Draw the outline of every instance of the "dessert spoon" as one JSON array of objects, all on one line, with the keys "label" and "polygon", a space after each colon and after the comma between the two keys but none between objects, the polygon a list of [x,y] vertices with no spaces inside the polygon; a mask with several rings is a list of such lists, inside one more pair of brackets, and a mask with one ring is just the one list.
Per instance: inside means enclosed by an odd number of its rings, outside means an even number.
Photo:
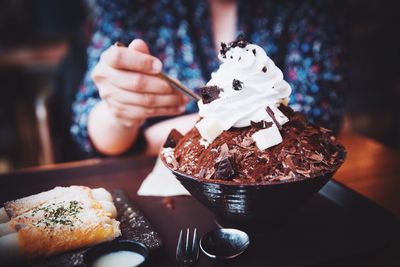
[{"label": "dessert spoon", "polygon": [[240,230],[231,228],[220,228],[207,233],[201,238],[200,243],[200,247],[203,252],[208,256],[215,259],[220,260],[227,259],[231,259],[236,257],[243,253],[250,245],[250,240],[248,235],[244,232]]}]

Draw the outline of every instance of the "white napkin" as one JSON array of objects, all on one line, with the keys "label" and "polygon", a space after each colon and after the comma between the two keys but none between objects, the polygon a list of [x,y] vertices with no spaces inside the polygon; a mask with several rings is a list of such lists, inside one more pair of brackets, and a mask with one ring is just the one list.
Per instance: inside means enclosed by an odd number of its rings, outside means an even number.
[{"label": "white napkin", "polygon": [[163,163],[160,158],[158,158],[155,165],[153,169],[144,180],[141,185],[137,193],[141,196],[163,196],[161,197],[184,195],[191,195],[180,183],[175,177],[172,173]]}]

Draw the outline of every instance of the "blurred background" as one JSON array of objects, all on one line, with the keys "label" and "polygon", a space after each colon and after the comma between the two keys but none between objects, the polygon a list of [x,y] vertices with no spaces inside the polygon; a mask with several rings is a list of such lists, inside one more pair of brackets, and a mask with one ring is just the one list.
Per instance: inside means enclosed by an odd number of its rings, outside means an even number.
[{"label": "blurred background", "polygon": [[[96,0],[83,1],[77,0],[1,0],[0,5],[0,172],[37,165],[74,160],[74,147],[69,135],[69,126],[71,118],[70,108],[75,93],[86,69],[86,47],[91,35],[91,14]],[[344,130],[355,131],[374,139],[396,150],[400,150],[400,56],[399,29],[400,21],[398,1],[383,0],[376,1],[348,0],[348,15],[345,46],[347,51],[347,85],[346,114]]]}]

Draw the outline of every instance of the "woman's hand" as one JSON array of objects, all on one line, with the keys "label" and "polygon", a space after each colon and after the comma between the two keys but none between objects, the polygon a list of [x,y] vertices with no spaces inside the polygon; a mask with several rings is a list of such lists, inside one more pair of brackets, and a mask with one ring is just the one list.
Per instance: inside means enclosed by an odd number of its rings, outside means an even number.
[{"label": "woman's hand", "polygon": [[134,39],[128,47],[112,46],[102,53],[99,63],[95,67],[92,73],[92,78],[98,89],[100,96],[113,116],[124,125],[129,127],[133,125],[141,125],[146,118],[156,116],[167,116],[181,114],[185,109],[185,105],[189,99],[180,93],[171,88],[167,83],[154,75],[158,73],[162,70],[162,64],[160,60],[150,55],[148,47],[145,42],[139,39]]},{"label": "woman's hand", "polygon": [[135,39],[128,47],[112,46],[102,54],[99,62],[95,67],[92,73],[92,78],[98,89],[102,99],[92,110],[89,115],[88,132],[94,147],[103,154],[112,155],[121,154],[130,148],[135,141],[140,127],[147,117],[157,116],[176,115],[184,111],[187,97],[174,90],[164,81],[154,75],[160,72],[162,68],[162,64],[160,60],[150,55],[147,45],[141,40]]}]

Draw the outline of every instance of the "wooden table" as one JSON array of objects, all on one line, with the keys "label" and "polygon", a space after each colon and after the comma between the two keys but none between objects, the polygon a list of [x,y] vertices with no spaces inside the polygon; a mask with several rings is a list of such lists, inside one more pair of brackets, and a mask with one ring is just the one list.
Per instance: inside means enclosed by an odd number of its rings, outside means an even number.
[{"label": "wooden table", "polygon": [[[161,234],[165,243],[165,250],[161,260],[153,266],[173,266],[177,234],[182,227],[200,227],[202,232],[214,229],[215,225],[212,214],[193,199],[189,197],[174,197],[175,209],[170,209],[165,207],[161,198],[155,197],[139,197],[136,193],[143,179],[151,169],[154,163],[155,159],[151,157],[142,156],[140,157],[97,159],[21,170],[6,174],[0,175],[0,202],[47,190],[59,185],[79,184],[94,187],[104,187],[108,189],[121,188],[127,192],[132,200],[136,202],[155,227]],[[345,132],[339,137],[347,149],[348,155],[346,162],[336,175],[335,179],[386,208],[400,218],[400,154],[372,140],[354,133]],[[363,266],[377,266],[381,259],[374,257],[374,259],[366,259],[362,261]],[[198,266],[211,266],[209,260],[202,256]],[[245,261],[242,266],[246,266]],[[264,266],[260,261],[260,266]]]},{"label": "wooden table", "polygon": [[346,161],[338,171],[335,176],[335,180],[340,182],[350,188],[365,196],[389,210],[400,219],[400,153],[389,148],[373,140],[358,134],[349,132],[345,132],[339,137],[341,141],[346,148],[348,153]]}]

